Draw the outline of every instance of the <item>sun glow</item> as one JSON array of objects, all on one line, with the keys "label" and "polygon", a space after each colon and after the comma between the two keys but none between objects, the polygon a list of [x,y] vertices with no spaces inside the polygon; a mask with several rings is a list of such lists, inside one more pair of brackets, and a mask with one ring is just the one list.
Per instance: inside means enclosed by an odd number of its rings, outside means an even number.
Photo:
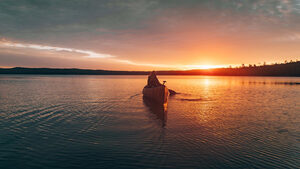
[{"label": "sun glow", "polygon": [[188,70],[191,69],[207,69],[222,68],[227,66],[225,65],[187,65],[183,67],[185,68],[184,69]]},{"label": "sun glow", "polygon": [[130,60],[119,58],[119,57],[108,54],[98,53],[93,51],[85,50],[81,49],[69,48],[54,46],[47,46],[39,44],[24,43],[9,41],[4,39],[0,39],[0,48],[9,48],[24,49],[28,49],[46,51],[64,52],[77,53],[82,54],[82,57],[96,59],[101,59],[102,62],[104,58],[108,60],[107,61],[113,62],[130,65],[137,66],[146,67],[147,69],[145,70],[149,70],[158,69],[165,70],[169,69],[180,70],[203,69],[212,69],[217,68],[228,67],[225,65],[184,65],[178,64],[172,65],[156,63],[146,62],[137,62]]}]

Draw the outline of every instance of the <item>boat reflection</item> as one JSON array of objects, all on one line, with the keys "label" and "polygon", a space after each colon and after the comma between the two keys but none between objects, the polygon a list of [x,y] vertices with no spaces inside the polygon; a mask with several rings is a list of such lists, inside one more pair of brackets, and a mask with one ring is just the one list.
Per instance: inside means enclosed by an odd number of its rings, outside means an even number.
[{"label": "boat reflection", "polygon": [[148,108],[151,113],[156,115],[156,118],[160,120],[162,123],[162,127],[165,127],[166,126],[167,118],[167,103],[163,104],[159,104],[156,102],[147,98],[143,97],[143,101],[144,105]]}]

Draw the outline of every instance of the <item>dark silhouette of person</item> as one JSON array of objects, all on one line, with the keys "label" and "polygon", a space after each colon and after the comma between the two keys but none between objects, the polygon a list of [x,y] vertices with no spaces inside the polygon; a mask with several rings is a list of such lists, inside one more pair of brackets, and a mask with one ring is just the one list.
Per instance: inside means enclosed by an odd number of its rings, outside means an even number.
[{"label": "dark silhouette of person", "polygon": [[148,88],[153,87],[157,87],[162,85],[159,81],[156,75],[156,73],[157,72],[153,71],[149,74],[148,78],[147,87],[150,87]]}]

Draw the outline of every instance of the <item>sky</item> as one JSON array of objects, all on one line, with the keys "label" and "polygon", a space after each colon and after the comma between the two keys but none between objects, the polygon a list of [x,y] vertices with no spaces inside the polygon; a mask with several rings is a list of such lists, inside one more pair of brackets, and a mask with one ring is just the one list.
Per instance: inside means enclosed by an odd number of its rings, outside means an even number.
[{"label": "sky", "polygon": [[35,67],[68,68],[102,69],[111,70],[155,70],[188,69],[216,67],[225,67],[231,65],[272,63],[300,59],[300,0],[47,0],[0,0],[0,67]]}]

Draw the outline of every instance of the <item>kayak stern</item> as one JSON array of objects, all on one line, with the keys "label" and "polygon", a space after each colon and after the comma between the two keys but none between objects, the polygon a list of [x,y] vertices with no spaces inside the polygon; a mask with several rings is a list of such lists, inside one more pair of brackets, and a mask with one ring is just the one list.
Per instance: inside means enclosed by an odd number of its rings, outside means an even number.
[{"label": "kayak stern", "polygon": [[143,96],[149,99],[153,100],[158,103],[162,104],[166,104],[168,100],[169,92],[168,88],[164,85],[161,85],[161,86],[150,88],[144,87],[143,92]]}]

